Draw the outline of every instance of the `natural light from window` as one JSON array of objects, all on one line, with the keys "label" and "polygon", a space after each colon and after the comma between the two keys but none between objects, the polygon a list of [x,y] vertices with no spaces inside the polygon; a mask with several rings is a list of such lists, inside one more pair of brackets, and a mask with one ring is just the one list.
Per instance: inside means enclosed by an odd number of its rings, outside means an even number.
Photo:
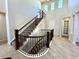
[{"label": "natural light from window", "polygon": [[58,8],[62,8],[63,6],[63,0],[58,0]]},{"label": "natural light from window", "polygon": [[48,5],[44,5],[46,6],[44,8],[47,13],[48,10]]},{"label": "natural light from window", "polygon": [[51,10],[54,10],[55,3],[53,3],[55,2],[51,3]]}]

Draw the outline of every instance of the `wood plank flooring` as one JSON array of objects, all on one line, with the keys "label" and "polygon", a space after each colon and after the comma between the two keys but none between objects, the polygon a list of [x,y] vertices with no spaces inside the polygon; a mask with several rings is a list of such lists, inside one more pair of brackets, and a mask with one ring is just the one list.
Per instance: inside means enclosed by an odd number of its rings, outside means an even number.
[{"label": "wood plank flooring", "polygon": [[[35,58],[38,59],[79,59],[79,47],[75,45],[74,46],[71,42],[64,38],[54,37],[53,41],[52,39],[52,44],[50,45],[49,52],[45,55],[39,58]],[[12,47],[8,47],[8,45],[6,44],[2,45],[0,47],[0,59],[7,57],[12,57],[14,59],[30,59],[32,58],[28,58],[24,56],[18,52]]]}]

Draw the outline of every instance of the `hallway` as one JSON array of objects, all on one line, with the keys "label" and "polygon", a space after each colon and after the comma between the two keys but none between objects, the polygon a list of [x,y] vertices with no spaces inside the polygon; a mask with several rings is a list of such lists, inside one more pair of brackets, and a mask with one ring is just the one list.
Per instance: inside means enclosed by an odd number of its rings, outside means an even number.
[{"label": "hallway", "polygon": [[[54,40],[52,41],[52,45],[50,45],[51,47],[50,46],[49,51],[45,56],[38,58],[36,59],[79,59],[79,54],[78,50],[79,52],[79,47],[75,45],[74,45],[70,42],[68,41],[64,38],[54,37]],[[26,57],[25,57],[21,54],[15,50],[14,49],[13,47],[8,47],[7,44],[3,44],[5,45],[0,46],[0,59],[7,57],[12,57],[14,59],[31,59]]]}]

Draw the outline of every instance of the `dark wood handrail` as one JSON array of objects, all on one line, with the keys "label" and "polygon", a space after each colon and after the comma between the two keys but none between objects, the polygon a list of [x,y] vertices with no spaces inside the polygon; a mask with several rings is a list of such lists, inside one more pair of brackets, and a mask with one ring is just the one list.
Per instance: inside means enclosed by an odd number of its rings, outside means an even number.
[{"label": "dark wood handrail", "polygon": [[38,43],[39,42],[46,36],[48,35],[46,35],[42,36],[42,37],[35,45],[35,47]]},{"label": "dark wood handrail", "polygon": [[[35,17],[23,26],[18,30],[20,31],[30,23],[35,19],[37,18],[37,16]],[[42,18],[44,13],[45,16],[46,15],[43,10],[42,13]]]},{"label": "dark wood handrail", "polygon": [[[45,36],[44,36],[34,45],[36,46]],[[47,35],[46,34],[46,36],[47,36]]]},{"label": "dark wood handrail", "polygon": [[43,38],[43,36],[35,45],[28,50],[28,52],[29,54],[30,50],[34,48]]},{"label": "dark wood handrail", "polygon": [[[44,36],[29,36],[29,33],[28,36],[24,36],[24,35],[19,35],[19,31],[20,31],[28,25],[30,25],[32,23],[32,21],[35,21],[34,23],[34,25],[37,19],[38,19],[37,17],[38,15],[28,22],[28,23],[27,23],[19,29],[15,29],[15,41],[16,41],[15,47],[16,46],[16,50],[19,49],[20,46],[19,36],[22,36],[26,38],[41,38],[44,37],[45,35]],[[44,12],[43,11],[41,12],[40,17],[39,19],[43,19],[44,16],[43,15],[44,15]],[[26,29],[28,31],[28,29]],[[17,42],[19,42],[17,43]],[[32,24],[33,25],[33,24]],[[30,27],[30,26],[29,27]],[[29,29],[30,30],[30,29]]]},{"label": "dark wood handrail", "polygon": [[[52,28],[51,32],[47,32],[46,38],[47,36],[47,40],[46,44],[47,48],[49,48],[50,40],[52,40],[53,35],[53,31],[54,31]],[[38,45],[41,40],[44,40],[42,39],[46,36],[43,37],[32,47],[28,50],[28,53],[31,53],[32,49],[33,49]],[[34,53],[38,53],[36,52],[34,52]],[[37,49],[38,49],[38,48],[37,47]],[[33,52],[32,52],[32,53],[33,53]]]},{"label": "dark wood handrail", "polygon": [[30,36],[18,35],[26,38],[41,38],[46,36],[47,35],[39,36]]},{"label": "dark wood handrail", "polygon": [[23,26],[18,30],[20,31],[30,23],[36,18],[37,18],[37,16],[35,17]]},{"label": "dark wood handrail", "polygon": [[47,35],[44,35],[34,46],[30,48],[28,52],[30,52],[31,48],[32,50],[37,44],[38,46],[38,43],[42,40],[44,40],[42,39],[46,36],[47,38]]}]

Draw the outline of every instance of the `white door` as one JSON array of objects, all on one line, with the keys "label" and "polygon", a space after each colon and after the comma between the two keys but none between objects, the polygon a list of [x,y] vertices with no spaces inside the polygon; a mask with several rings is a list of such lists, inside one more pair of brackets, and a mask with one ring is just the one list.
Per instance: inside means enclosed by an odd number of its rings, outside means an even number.
[{"label": "white door", "polygon": [[70,18],[71,17],[67,17],[63,19],[62,22],[62,36],[67,37],[69,37],[69,26],[70,20],[69,22]]},{"label": "white door", "polygon": [[76,13],[74,16],[73,23],[74,27],[73,28],[73,43],[79,42],[79,13]]},{"label": "white door", "polygon": [[0,43],[3,43],[1,42],[6,41],[7,36],[6,33],[6,25],[5,14],[1,13],[0,14]]}]

